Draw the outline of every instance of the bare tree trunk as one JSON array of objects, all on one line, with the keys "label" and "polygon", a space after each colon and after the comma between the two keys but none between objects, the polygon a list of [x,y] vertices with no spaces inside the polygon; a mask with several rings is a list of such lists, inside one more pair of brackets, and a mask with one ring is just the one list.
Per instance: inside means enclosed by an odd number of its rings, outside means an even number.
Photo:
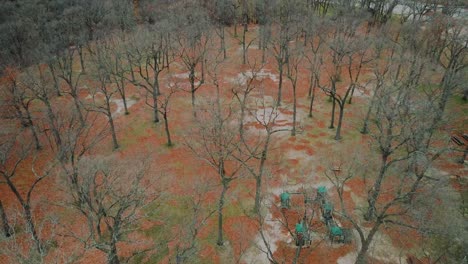
[{"label": "bare tree trunk", "polygon": [[123,102],[125,115],[129,115],[129,113],[128,109],[126,96],[125,85],[123,78],[122,77],[120,84],[121,89],[118,89],[119,92]]},{"label": "bare tree trunk", "polygon": [[83,53],[83,49],[82,45],[79,45],[78,50],[80,62],[81,68],[81,70],[84,74],[85,70],[85,66]]},{"label": "bare tree trunk", "polygon": [[387,169],[387,165],[389,154],[387,153],[382,153],[382,158],[380,171],[375,183],[372,189],[369,191],[368,200],[369,207],[364,218],[369,221],[370,220],[374,219],[376,211],[375,205],[380,193],[380,191],[381,185]]},{"label": "bare tree trunk", "polygon": [[56,119],[55,114],[54,115],[50,102],[47,100],[45,100],[43,101],[46,106],[48,121],[50,128],[54,137],[55,143],[58,146],[56,147],[61,147],[62,143],[61,137],[59,132],[55,124]]},{"label": "bare tree trunk", "polygon": [[377,222],[374,226],[370,231],[367,237],[364,241],[361,241],[361,248],[358,254],[355,264],[366,264],[367,262],[366,258],[367,252],[375,234],[376,234],[380,226],[381,222]]},{"label": "bare tree trunk", "polygon": [[113,149],[115,150],[119,148],[119,144],[118,143],[115,129],[114,122],[111,111],[110,112],[110,107],[108,102],[107,101],[108,109],[107,107],[108,111],[107,114],[111,131],[113,143]]},{"label": "bare tree trunk", "polygon": [[79,95],[74,92],[72,92],[73,101],[75,105],[76,111],[78,115],[79,120],[82,126],[86,125],[85,124],[85,121],[82,113],[81,110],[80,104],[78,96]]},{"label": "bare tree trunk", "polygon": [[195,86],[195,66],[194,66],[190,68],[190,72],[189,77],[191,88],[191,99],[193,114],[194,117],[196,117],[195,96],[196,89]]},{"label": "bare tree trunk", "polygon": [[281,105],[282,93],[283,74],[283,63],[280,63],[279,66],[279,76],[278,91],[277,102],[277,106],[279,106]]},{"label": "bare tree trunk", "polygon": [[42,148],[40,143],[39,138],[37,133],[36,128],[32,120],[32,118],[31,114],[29,110],[29,108],[25,107],[26,114],[26,118],[32,133],[34,139],[35,145],[36,150],[40,150]]},{"label": "bare tree trunk", "polygon": [[355,85],[354,84],[351,90],[350,97],[348,101],[348,104],[352,104],[352,101],[355,89]]},{"label": "bare tree trunk", "polygon": [[380,86],[377,86],[376,90],[374,92],[369,105],[368,110],[366,114],[366,116],[364,120],[363,128],[361,129],[361,133],[364,134],[368,134],[368,125],[371,113],[374,106],[374,102],[375,102],[378,91]]},{"label": "bare tree trunk", "polygon": [[108,258],[107,263],[110,264],[120,264],[120,262],[117,254],[117,250],[115,242],[112,242],[110,251],[109,252],[107,258]]},{"label": "bare tree trunk", "polygon": [[260,206],[261,201],[261,197],[262,183],[263,174],[269,146],[270,139],[271,137],[271,133],[267,131],[268,134],[264,146],[261,157],[259,168],[259,172],[256,178],[256,185],[255,200],[254,211],[259,214],[261,205]]},{"label": "bare tree trunk", "polygon": [[339,117],[337,129],[335,137],[335,140],[340,140],[341,138],[341,132],[342,122],[344,114],[344,104],[346,103],[344,100],[343,102],[339,102],[338,104],[340,112],[339,113]]},{"label": "bare tree trunk", "polygon": [[218,207],[218,233],[217,244],[218,246],[222,246],[224,244],[223,235],[223,209],[225,201],[225,194],[228,188],[228,183],[224,182],[227,180],[223,178],[223,188],[220,197]]},{"label": "bare tree trunk", "polygon": [[37,253],[44,254],[42,244],[37,234],[36,228],[34,222],[30,206],[29,204],[22,204],[22,206],[24,210],[26,220],[28,228],[28,232],[29,231],[31,235],[37,251],[39,252]]},{"label": "bare tree trunk", "polygon": [[55,69],[52,63],[49,63],[48,66],[50,70],[53,80],[54,84],[54,88],[57,96],[62,96],[61,91],[60,93],[59,83],[56,76],[55,71]]},{"label": "bare tree trunk", "polygon": [[2,201],[0,199],[0,215],[2,222],[2,226],[4,231],[4,235],[7,237],[9,237],[13,234],[14,230],[11,227],[8,222],[8,219],[3,207]]},{"label": "bare tree trunk", "polygon": [[159,121],[158,108],[158,104],[157,97],[159,93],[159,84],[156,76],[156,83],[153,87],[152,95],[153,103],[154,123],[158,123]]},{"label": "bare tree trunk", "polygon": [[296,249],[295,255],[293,260],[292,263],[295,264],[296,264],[299,258],[301,250],[302,247],[300,246],[299,245]]},{"label": "bare tree trunk", "polygon": [[310,98],[309,115],[307,115],[311,118],[313,116],[312,111],[313,113],[313,107],[315,96],[316,84],[316,80],[314,77],[314,81],[313,86],[311,90],[312,90],[312,93]]},{"label": "bare tree trunk", "polygon": [[367,263],[366,256],[367,252],[369,248],[369,244],[371,243],[366,242],[369,240],[366,240],[365,243],[362,244],[361,249],[358,254],[355,264],[365,264]]},{"label": "bare tree trunk", "polygon": [[313,105],[315,97],[315,88],[310,99],[310,101],[309,112],[308,117],[312,118],[313,116],[312,111],[313,113]]},{"label": "bare tree trunk", "polygon": [[262,63],[265,63],[266,61],[266,46],[267,45],[263,44],[262,51]]},{"label": "bare tree trunk", "polygon": [[361,130],[361,133],[364,134],[368,134],[369,132],[368,125],[372,108],[373,106],[371,101],[371,104],[370,104],[364,120],[363,126]]},{"label": "bare tree trunk", "polygon": [[334,96],[331,96],[332,102],[332,107],[331,118],[331,122],[329,128],[332,129],[334,128],[334,124],[335,112],[336,102],[334,98],[332,97]]},{"label": "bare tree trunk", "polygon": [[240,115],[239,126],[239,134],[242,140],[244,137],[244,127],[245,109],[245,102],[246,98],[244,98],[248,95],[244,95],[244,97],[241,102],[241,107],[240,111],[241,111]]},{"label": "bare tree trunk", "polygon": [[306,47],[307,47],[308,39],[308,32],[303,30],[304,37],[303,46]]},{"label": "bare tree trunk", "polygon": [[296,128],[297,110],[296,93],[296,83],[294,83],[293,86],[293,125],[291,133],[291,136],[295,136],[296,134]]},{"label": "bare tree trunk", "polygon": [[314,79],[314,74],[312,71],[310,78],[310,82],[308,92],[308,98],[310,98],[312,94],[313,87],[315,83],[314,81],[315,77]]},{"label": "bare tree trunk", "polygon": [[122,97],[124,108],[124,113],[125,115],[129,115],[130,114],[128,110],[127,102],[125,97],[124,96]]},{"label": "bare tree trunk", "polygon": [[34,222],[33,217],[30,206],[29,198],[29,196],[27,200],[23,199],[23,198],[16,187],[8,176],[4,175],[3,175],[6,183],[10,189],[14,194],[21,206],[23,210],[27,226],[27,231],[31,234],[33,242],[34,242],[37,252],[42,255],[44,252],[42,244],[37,234],[36,228]]},{"label": "bare tree trunk", "polygon": [[234,23],[234,37],[237,37],[238,36],[237,29],[237,18],[236,21]]},{"label": "bare tree trunk", "polygon": [[242,42],[243,56],[243,64],[246,64],[246,55],[247,51],[246,42],[246,27],[244,27],[242,38]]},{"label": "bare tree trunk", "polygon": [[167,137],[167,146],[172,147],[170,146],[174,146],[173,145],[171,138],[168,122],[167,111],[166,109],[163,115],[164,122],[165,126],[165,130]]},{"label": "bare tree trunk", "polygon": [[193,112],[193,116],[196,117],[195,102],[195,91],[193,88],[191,91],[191,100]]},{"label": "bare tree trunk", "polygon": [[225,40],[225,29],[224,25],[222,26],[221,27],[221,48],[223,52],[223,58],[226,59],[227,57],[226,45]]},{"label": "bare tree trunk", "polygon": [[256,186],[255,197],[254,212],[258,213],[260,212],[261,204],[260,206],[261,201],[261,197],[262,181],[262,176],[258,175],[257,174],[256,181]]},{"label": "bare tree trunk", "polygon": [[34,125],[31,125],[30,129],[31,129],[33,136],[35,144],[35,146],[36,150],[38,150],[42,149],[36,129]]}]

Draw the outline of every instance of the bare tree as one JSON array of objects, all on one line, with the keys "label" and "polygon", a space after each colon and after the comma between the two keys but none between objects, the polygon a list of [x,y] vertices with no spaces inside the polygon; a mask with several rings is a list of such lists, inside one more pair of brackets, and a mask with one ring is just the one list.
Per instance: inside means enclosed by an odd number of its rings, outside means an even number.
[{"label": "bare tree", "polygon": [[[399,61],[404,62],[403,57],[401,57],[400,47],[398,45],[401,35],[399,30],[397,30],[396,34],[390,30],[390,27],[382,27],[378,33],[373,39],[373,43],[372,48],[375,52],[375,56],[374,60],[371,64],[373,69],[373,78],[366,85],[373,88],[373,91],[364,120],[362,129],[359,131],[363,134],[367,134],[369,131],[369,123],[372,111],[374,110],[378,94],[380,90],[386,82],[385,81],[391,75],[399,71],[402,67],[395,66]],[[384,58],[383,54],[388,54]]]},{"label": "bare tree", "polygon": [[84,218],[87,223],[86,228],[87,235],[83,237],[73,234],[71,234],[87,247],[93,247],[107,254],[107,263],[112,264],[120,263],[117,242],[124,242],[124,236],[133,230],[135,223],[139,220],[138,211],[148,200],[148,198],[154,199],[156,197],[149,197],[142,182],[144,176],[147,168],[147,162],[139,160],[118,161],[116,157],[110,157],[106,158],[102,157],[86,158],[82,158],[78,164],[77,179],[77,183],[80,189],[71,189],[71,202]]},{"label": "bare tree", "polygon": [[[93,103],[90,110],[92,111],[96,111],[103,114],[107,117],[110,127],[112,137],[113,147],[114,150],[119,148],[111,107],[113,96],[119,91],[116,86],[112,87],[111,76],[114,68],[113,61],[113,55],[108,48],[106,43],[103,41],[96,44],[96,49],[93,53],[93,62],[95,69],[93,76],[98,82],[96,89],[90,89],[92,95]],[[105,98],[103,103],[99,98],[101,94]]]},{"label": "bare tree", "polygon": [[169,147],[173,146],[173,142],[171,138],[171,136],[169,124],[169,104],[172,97],[172,96],[180,90],[176,83],[174,86],[170,86],[168,92],[161,95],[160,95],[158,99],[159,103],[159,108],[158,110],[163,117],[166,136],[167,138],[167,146]]},{"label": "bare tree", "polygon": [[386,23],[391,18],[393,11],[395,8],[400,2],[400,0],[361,0],[360,2],[360,6],[369,12],[372,16],[372,24],[378,25],[382,25]]},{"label": "bare tree", "polygon": [[[3,139],[0,143],[0,183],[6,184],[20,205],[23,211],[28,233],[30,234],[36,250],[40,254],[45,254],[45,248],[37,231],[36,224],[36,220],[34,216],[32,205],[32,195],[38,184],[51,174],[55,166],[54,163],[41,172],[36,169],[37,153],[33,154],[33,160],[31,170],[35,177],[31,184],[27,188],[25,193],[18,186],[17,175],[18,169],[23,162],[31,155],[30,145],[24,143],[26,140],[15,137],[10,139]],[[4,219],[6,222],[6,215]],[[18,142],[23,142],[22,144]]]},{"label": "bare tree", "polygon": [[[241,159],[238,159],[244,166],[249,173],[254,177],[256,183],[255,188],[255,197],[254,212],[259,213],[261,208],[263,182],[266,172],[265,174],[267,168],[266,163],[273,135],[279,132],[289,131],[289,129],[275,127],[275,122],[279,115],[278,107],[274,105],[267,107],[264,102],[257,102],[257,105],[261,107],[250,111],[250,116],[254,117],[257,123],[263,127],[265,133],[259,133],[259,135],[253,135],[248,138],[248,140],[243,140],[244,148],[243,153],[247,153],[247,155],[252,156],[257,162],[253,164],[245,162]],[[252,140],[252,137],[258,137],[253,146],[247,142]]]},{"label": "bare tree", "polygon": [[[371,103],[376,111],[372,113],[370,129],[374,147],[379,153],[377,173],[370,172],[362,173],[366,175],[365,180],[371,185],[367,193],[367,200],[368,206],[363,218],[372,225],[370,232],[363,232],[358,220],[346,212],[341,212],[353,225],[359,234],[362,245],[356,263],[364,263],[367,252],[375,235],[382,225],[397,225],[409,228],[418,229],[418,223],[413,214],[415,208],[424,208],[416,204],[424,194],[432,192],[434,188],[439,188],[439,175],[430,173],[433,162],[439,158],[444,149],[437,146],[436,142],[443,139],[430,132],[441,128],[440,124],[432,118],[438,114],[433,111],[437,104],[433,91],[429,89],[421,89],[421,80],[427,79],[426,66],[428,62],[420,58],[420,54],[413,50],[395,51],[391,46],[389,50],[390,55],[382,65],[378,64],[375,71],[377,86]],[[327,175],[337,188],[340,197],[342,209],[346,207],[343,203],[343,198],[342,194],[345,183],[352,178],[355,172],[341,176],[335,175]],[[387,195],[385,199],[380,199],[383,193]]]},{"label": "bare tree", "polygon": [[[112,60],[108,63],[110,63],[111,82],[116,85],[117,90],[122,100],[124,107],[124,111],[125,115],[129,115],[128,105],[127,100],[127,89],[128,80],[131,79],[131,80],[135,79],[133,70],[132,65],[128,59],[127,53],[126,46],[120,44],[120,40],[124,41],[123,36],[121,37],[117,37],[117,41],[111,43],[110,47],[110,51],[112,55]],[[131,77],[128,77],[129,73]]]},{"label": "bare tree", "polygon": [[[234,158],[234,154],[238,149],[240,144],[239,139],[238,130],[233,127],[233,123],[236,117],[232,104],[224,105],[220,96],[221,88],[217,77],[216,68],[212,77],[214,86],[216,87],[216,96],[215,101],[205,103],[207,110],[203,115],[197,115],[198,123],[197,131],[192,134],[190,141],[186,140],[186,144],[193,153],[205,161],[211,167],[216,171],[222,189],[218,201],[217,214],[218,212],[218,232],[217,245],[221,246],[224,244],[223,231],[223,211],[227,192],[232,182],[239,177],[238,173],[242,167],[242,163],[236,161],[240,158]],[[242,162],[246,162],[252,157],[246,157]]]},{"label": "bare tree", "polygon": [[328,0],[312,0],[308,1],[309,8],[310,7],[318,14],[323,17],[327,14],[330,8],[333,4],[332,1]]},{"label": "bare tree", "polygon": [[[331,58],[333,66],[332,71],[328,73],[329,85],[325,86],[320,83],[320,79],[318,75],[316,76],[317,84],[332,100],[332,110],[330,128],[334,128],[335,112],[335,106],[338,105],[340,111],[336,133],[335,140],[341,140],[341,130],[344,113],[344,109],[347,101],[351,96],[354,91],[355,87],[359,85],[358,83],[362,67],[367,61],[367,46],[368,40],[364,37],[362,38],[356,35],[356,31],[361,22],[359,14],[349,14],[351,15],[337,17],[334,28],[332,29],[330,38],[327,44],[331,52]],[[342,71],[344,66],[347,66],[349,78],[349,84],[341,93],[339,85],[343,80]]]},{"label": "bare tree", "polygon": [[291,132],[291,136],[295,136],[296,134],[297,118],[297,97],[296,93],[297,87],[297,83],[299,76],[299,67],[304,57],[304,52],[301,47],[296,47],[295,51],[290,52],[290,55],[288,60],[287,77],[290,81],[293,92],[293,123]]},{"label": "bare tree", "polygon": [[[358,36],[355,42],[350,45],[355,45],[351,48],[353,52],[348,54],[348,63],[347,67],[348,75],[350,81],[351,91],[349,95],[348,104],[351,104],[355,90],[361,88],[365,88],[361,83],[361,79],[363,76],[363,68],[367,67],[375,58],[375,55],[371,49],[370,51],[372,39],[366,36]],[[341,117],[341,110],[345,110],[340,108],[340,119]]]},{"label": "bare tree", "polygon": [[[265,172],[265,166],[272,136],[274,134],[281,131],[288,131],[288,129],[275,128],[275,122],[279,114],[276,104],[268,107],[263,99],[256,99],[253,107],[251,106],[253,99],[253,95],[262,84],[257,84],[257,82],[261,82],[263,77],[261,73],[263,65],[257,66],[255,62],[254,64],[250,64],[250,70],[242,74],[242,81],[237,88],[231,89],[239,104],[240,108],[239,123],[239,134],[241,139],[241,143],[239,147],[240,155],[233,155],[255,179],[256,183],[255,200],[254,211],[257,212],[260,210],[260,205],[262,193],[262,184]],[[252,118],[261,126],[265,129],[266,135],[262,132],[257,135],[250,134],[244,125],[246,117]],[[244,155],[253,157],[259,163],[250,163],[244,162]]]},{"label": "bare tree", "polygon": [[250,69],[246,72],[241,73],[241,77],[238,79],[238,83],[236,87],[232,88],[232,92],[235,97],[238,101],[240,106],[239,130],[239,134],[242,138],[244,135],[244,126],[246,114],[248,113],[248,106],[249,96],[259,87],[256,83],[260,78],[260,72],[263,68],[263,65],[259,65],[255,62],[251,63],[249,61],[249,67]]},{"label": "bare tree", "polygon": [[266,52],[268,47],[271,40],[271,36],[272,18],[273,20],[272,13],[273,7],[269,1],[263,0],[258,0],[254,2],[256,3],[255,8],[256,17],[259,25],[259,31],[258,35],[259,43],[259,47],[262,51],[262,63],[266,63]]},{"label": "bare tree", "polygon": [[254,38],[249,41],[247,39],[248,25],[249,21],[248,10],[248,5],[247,0],[239,0],[239,4],[241,8],[242,12],[241,17],[242,15],[242,23],[243,27],[241,39],[239,41],[242,47],[242,63],[245,64],[247,63],[247,55],[248,49],[255,39],[256,38]]},{"label": "bare tree", "polygon": [[462,23],[464,22],[454,20],[450,18],[444,17],[430,25],[434,28],[427,33],[429,37],[427,44],[429,48],[433,47],[433,54],[438,63],[443,68],[443,76],[440,82],[441,92],[438,107],[437,107],[439,115],[434,118],[441,120],[446,108],[448,100],[455,90],[462,85],[462,80],[468,66],[467,60],[468,40],[464,31],[467,25]]},{"label": "bare tree", "polygon": [[34,140],[35,146],[37,150],[41,149],[41,144],[39,140],[39,137],[36,124],[33,120],[32,103],[35,98],[28,92],[27,88],[19,83],[20,82],[19,77],[20,73],[13,69],[6,69],[5,76],[4,78],[5,82],[2,88],[2,94],[4,97],[4,103],[8,108],[12,109],[12,113],[5,116],[2,118],[12,118],[16,119],[20,122],[23,127],[28,127],[31,131]]},{"label": "bare tree", "polygon": [[45,129],[45,132],[51,131],[53,136],[54,144],[56,147],[60,148],[62,144],[62,140],[60,130],[60,125],[58,121],[57,112],[53,106],[53,97],[54,89],[50,84],[50,76],[44,68],[40,66],[38,66],[25,71],[20,77],[21,83],[32,95],[44,105],[45,109],[43,109],[46,114],[47,125]]},{"label": "bare tree", "polygon": [[200,247],[198,239],[201,229],[206,226],[207,220],[217,211],[206,205],[206,193],[213,187],[208,184],[203,186],[197,184],[189,189],[192,189],[186,193],[194,193],[182,201],[185,207],[189,208],[190,212],[184,218],[184,223],[180,225],[181,229],[177,232],[178,242],[175,249],[176,253],[175,259],[177,264],[193,262],[193,256],[199,251]]},{"label": "bare tree", "polygon": [[10,226],[7,215],[5,212],[3,205],[3,204],[0,199],[0,216],[2,223],[2,227],[4,234],[5,237],[10,237],[13,233],[14,231],[12,227]]},{"label": "bare tree", "polygon": [[[142,28],[135,36],[133,49],[131,52],[129,58],[131,66],[136,68],[137,74],[136,78],[131,78],[129,81],[135,85],[143,88],[146,94],[146,104],[152,108],[154,116],[153,122],[157,123],[159,122],[158,109],[158,102],[157,98],[160,93],[160,75],[164,70],[168,68],[168,63],[165,62],[165,53],[168,52],[169,47],[169,43],[165,40],[163,32],[159,32],[154,35],[152,31],[148,28]],[[150,96],[150,103],[148,100]]]},{"label": "bare tree", "polygon": [[300,30],[299,24],[302,18],[301,12],[302,4],[298,1],[279,1],[275,7],[276,9],[276,18],[277,34],[272,36],[272,50],[277,64],[277,68],[279,73],[278,94],[276,101],[278,105],[281,105],[282,97],[282,89],[284,73],[284,66],[289,62],[289,43],[299,34]]},{"label": "bare tree", "polygon": [[195,96],[196,92],[205,82],[205,70],[207,54],[211,44],[211,40],[210,25],[206,18],[206,14],[198,7],[190,5],[186,5],[178,17],[180,20],[182,31],[178,33],[177,39],[178,45],[178,55],[183,62],[185,69],[188,70],[188,77],[189,81],[193,112],[194,117],[196,117],[196,100]]},{"label": "bare tree", "polygon": [[225,59],[227,58],[226,39],[226,27],[232,24],[234,20],[234,15],[235,17],[233,6],[230,0],[215,0],[215,7],[212,16],[214,17],[215,23],[215,33],[219,36],[220,40],[220,49],[223,54],[223,58]]},{"label": "bare tree", "polygon": [[74,69],[74,65],[76,48],[74,47],[67,47],[63,52],[57,60],[57,65],[58,77],[65,81],[68,87],[68,90],[63,92],[70,94],[74,102],[75,110],[82,125],[84,125],[85,121],[83,115],[82,103],[80,97],[80,92],[81,88],[79,85],[79,81],[82,75],[82,71],[78,72]]},{"label": "bare tree", "polygon": [[376,130],[373,132],[380,152],[381,163],[376,179],[372,188],[369,192],[368,200],[369,206],[366,215],[366,219],[371,220],[375,219],[376,215],[376,203],[382,191],[382,184],[391,167],[400,161],[405,160],[409,158],[408,153],[403,153],[403,155],[394,157],[391,155],[397,155],[398,151],[404,148],[405,144],[408,140],[408,116],[400,116],[400,111],[406,107],[408,93],[403,87],[393,88],[385,85],[379,92],[376,108],[375,118],[373,121]]},{"label": "bare tree", "polygon": [[[366,263],[368,252],[372,246],[372,242],[382,226],[386,228],[400,227],[425,233],[431,232],[427,225],[427,221],[421,215],[431,214],[432,209],[431,202],[427,202],[433,198],[433,194],[446,187],[446,183],[442,182],[440,175],[430,173],[431,164],[439,155],[437,154],[433,156],[433,150],[422,153],[423,149],[419,149],[420,153],[410,150],[403,150],[408,158],[398,158],[398,163],[392,164],[392,168],[389,167],[387,172],[391,172],[396,175],[388,175],[386,181],[391,184],[386,186],[384,192],[388,195],[387,199],[378,201],[379,205],[375,211],[373,220],[367,221],[367,227],[371,228],[365,232],[358,208],[351,208],[344,195],[345,189],[350,180],[362,175],[364,181],[377,181],[380,179],[372,177],[373,169],[360,163],[359,158],[363,153],[356,153],[353,161],[346,158],[338,160],[340,170],[331,168],[325,173],[326,177],[332,182],[335,187],[339,198],[340,206],[340,216],[351,223],[354,229],[357,231],[361,246],[355,263],[359,264]],[[372,199],[373,193],[373,188],[368,193],[367,200]],[[420,180],[415,173],[421,173],[425,175]],[[418,136],[421,136],[421,131],[418,131]],[[417,166],[414,158],[418,159]],[[414,164],[419,168],[415,170]],[[367,159],[365,164],[369,164]],[[420,167],[423,163],[425,167]]]},{"label": "bare tree", "polygon": [[321,72],[321,66],[323,62],[323,49],[325,38],[321,34],[327,30],[324,25],[323,21],[315,17],[315,14],[311,13],[308,17],[308,23],[305,31],[304,44],[309,47],[305,49],[304,55],[309,63],[310,79],[308,94],[309,99],[310,98],[309,108],[309,112],[308,116],[312,118],[313,107],[316,96],[316,91],[318,79],[317,80],[316,76],[320,76]]}]

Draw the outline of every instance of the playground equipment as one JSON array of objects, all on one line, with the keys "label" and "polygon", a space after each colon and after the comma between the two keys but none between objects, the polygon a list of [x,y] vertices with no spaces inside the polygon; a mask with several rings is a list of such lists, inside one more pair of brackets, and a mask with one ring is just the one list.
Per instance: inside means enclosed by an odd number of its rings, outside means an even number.
[{"label": "playground equipment", "polygon": [[327,190],[325,186],[320,186],[317,190],[317,194],[316,201],[320,204],[322,216],[324,222],[327,227],[329,235],[329,238],[333,244],[333,242],[337,242],[344,243],[349,241],[350,235],[349,230],[343,228],[339,226],[334,218],[333,213],[333,205],[327,198]]},{"label": "playground equipment", "polygon": [[335,225],[335,223],[331,223],[329,226],[329,238],[333,244],[333,242],[337,242],[344,243],[345,241],[345,236],[342,228],[338,226]]},{"label": "playground equipment", "polygon": [[290,200],[291,196],[289,192],[285,191],[287,192],[283,192],[280,194],[281,208],[284,209],[289,209],[290,207]]},{"label": "playground equipment", "polygon": [[320,210],[323,221],[327,228],[328,236],[331,242],[347,243],[350,242],[351,235],[350,230],[340,227],[334,217],[334,210],[333,205],[327,194],[327,189],[324,185],[317,188],[316,196],[313,200],[305,191],[299,192],[291,192],[285,191],[280,194],[281,208],[283,210],[291,209],[291,195],[303,195],[305,208],[303,217],[296,225],[294,234],[296,246],[301,247],[312,244],[311,235],[310,224],[312,220],[314,209],[310,218],[308,220],[307,211],[307,205],[318,206]]},{"label": "playground equipment", "polygon": [[327,202],[325,202],[321,208],[322,215],[324,219],[325,224],[328,226],[333,220],[332,211],[333,213],[333,206],[331,203]]},{"label": "playground equipment", "polygon": [[[296,224],[295,229],[294,235],[295,241],[296,246],[301,247],[308,245],[311,245],[311,232],[309,224],[310,219],[308,219],[307,210],[308,209],[304,208],[304,214],[301,220]],[[281,209],[284,210],[290,209],[291,205],[291,195],[304,195],[304,204],[306,205],[312,201],[314,201],[310,198],[309,198],[305,191],[301,192],[293,192],[283,191],[280,195]]]},{"label": "playground equipment", "polygon": [[318,201],[322,204],[324,204],[326,200],[326,195],[327,191],[325,186],[320,186],[319,188],[318,186],[317,192],[316,201]]},{"label": "playground equipment", "polygon": [[295,230],[296,240],[295,238],[296,246],[301,247],[308,245],[309,247],[311,244],[311,233],[309,228],[308,225],[306,217],[304,217],[301,221],[296,224]]}]

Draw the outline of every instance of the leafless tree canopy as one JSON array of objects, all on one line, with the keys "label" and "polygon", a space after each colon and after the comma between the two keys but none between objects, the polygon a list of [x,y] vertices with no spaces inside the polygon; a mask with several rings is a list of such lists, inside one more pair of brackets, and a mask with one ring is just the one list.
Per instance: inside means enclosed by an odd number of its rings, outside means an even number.
[{"label": "leafless tree canopy", "polygon": [[[467,200],[466,159],[468,152],[466,113],[468,71],[467,2],[460,0],[71,0],[13,0],[0,2],[0,259],[15,263],[71,263],[100,251],[110,264],[157,262],[195,263],[217,259],[221,262],[308,262],[317,250],[347,253],[358,264],[381,260],[372,249],[382,243],[377,237],[399,233],[403,239],[417,238],[419,244],[401,250],[412,264],[414,255],[431,263],[461,263],[467,260],[466,223]],[[324,244],[335,241],[317,190],[327,185],[333,225],[347,231],[349,246]],[[302,196],[300,206],[284,208],[277,207],[279,192]],[[297,243],[305,232],[294,230],[294,223],[307,228],[308,249]]]}]

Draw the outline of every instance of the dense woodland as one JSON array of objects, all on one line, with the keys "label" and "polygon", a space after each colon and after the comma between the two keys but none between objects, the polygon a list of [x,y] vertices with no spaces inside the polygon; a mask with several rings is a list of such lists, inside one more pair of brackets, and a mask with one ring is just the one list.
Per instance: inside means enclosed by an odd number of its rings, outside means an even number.
[{"label": "dense woodland", "polygon": [[[468,151],[467,118],[468,77],[466,0],[456,0],[35,0],[9,0],[0,2],[0,263],[406,263],[467,263],[468,254],[468,191],[466,161]],[[327,187],[335,221],[349,232],[348,243],[333,244],[317,206],[308,202],[322,184]],[[294,246],[294,225],[309,214],[312,238],[308,247]],[[280,209],[278,195],[286,190],[305,198],[291,199],[295,207]]]}]

